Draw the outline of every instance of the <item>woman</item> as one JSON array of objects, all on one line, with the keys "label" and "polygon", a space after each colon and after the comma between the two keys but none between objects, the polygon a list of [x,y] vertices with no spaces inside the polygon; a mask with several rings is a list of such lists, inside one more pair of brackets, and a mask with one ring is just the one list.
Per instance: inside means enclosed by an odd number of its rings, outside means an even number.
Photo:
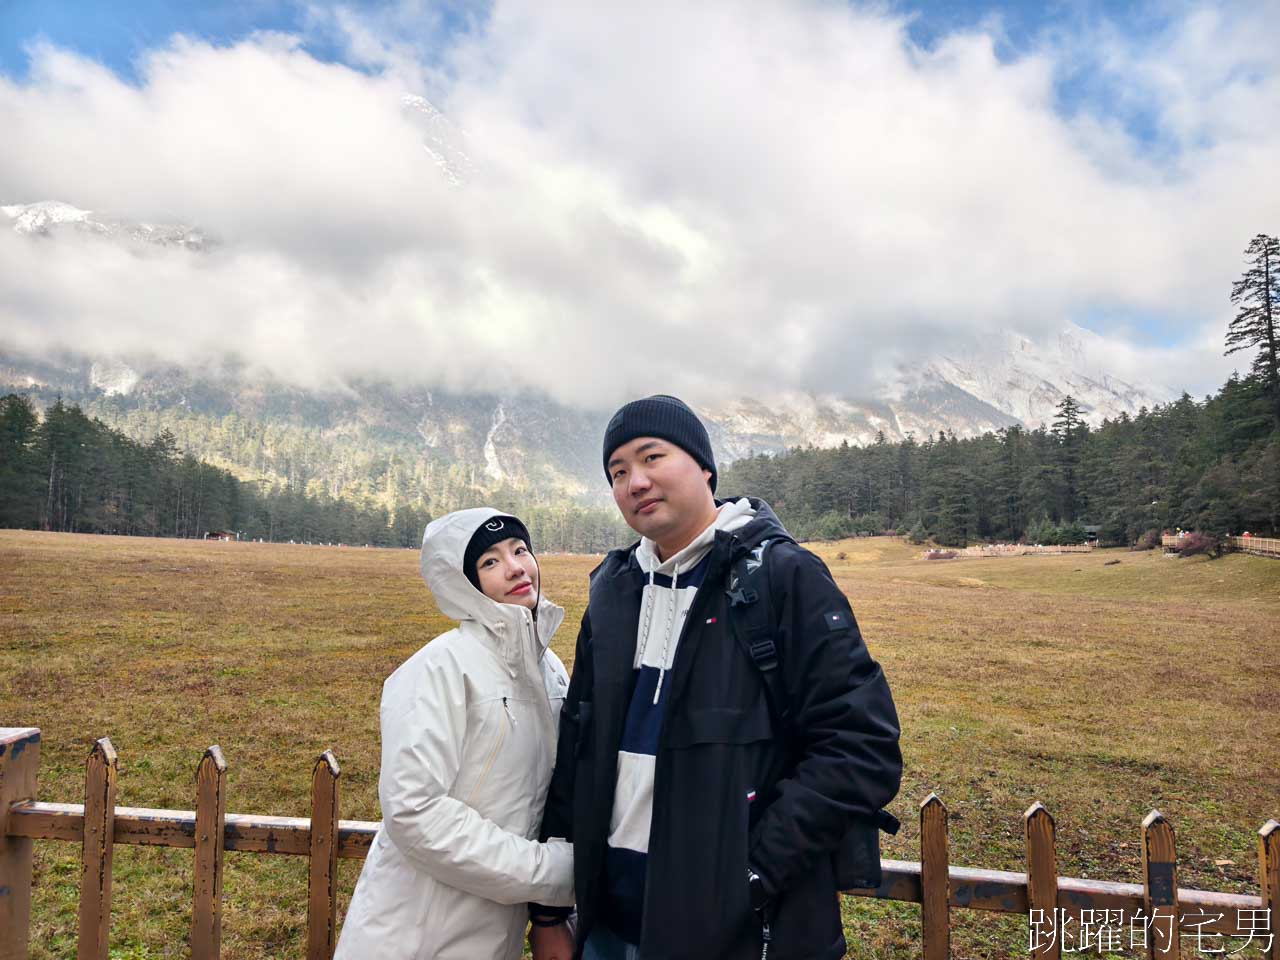
[{"label": "woman", "polygon": [[565,612],[541,596],[539,572],[525,526],[517,519],[486,507],[455,512],[434,521],[425,529],[420,569],[442,612],[461,623],[420,649],[385,681],[381,704],[382,747],[379,792],[383,821],[361,872],[336,950],[335,960],[513,960],[521,954],[529,901],[566,906],[573,904],[571,846],[563,841],[535,842],[555,758],[559,712],[568,683],[566,670],[548,645]]}]

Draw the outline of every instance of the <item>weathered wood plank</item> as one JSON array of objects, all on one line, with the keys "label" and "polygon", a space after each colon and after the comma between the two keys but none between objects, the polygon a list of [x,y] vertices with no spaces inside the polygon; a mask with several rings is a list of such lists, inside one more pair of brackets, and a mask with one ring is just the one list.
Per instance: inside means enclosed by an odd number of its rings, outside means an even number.
[{"label": "weathered wood plank", "polygon": [[97,741],[86,762],[86,776],[82,850],[82,869],[79,919],[78,960],[108,960],[109,948],[115,805],[117,787],[118,761],[116,752],[108,737]]},{"label": "weathered wood plank", "polygon": [[1049,960],[1060,960],[1063,931],[1059,929],[1057,864],[1056,859],[1056,829],[1054,819],[1037,800],[1024,814],[1024,835],[1027,865],[1027,884],[1029,911],[1039,911],[1042,924],[1046,923],[1053,936],[1041,936],[1033,940],[1031,955]]},{"label": "weathered wood plank", "polygon": [[1261,893],[1261,909],[1268,910],[1270,939],[1263,954],[1266,960],[1280,960],[1280,823],[1273,819],[1268,821],[1259,831],[1258,849],[1259,855],[1259,881]]},{"label": "weathered wood plank", "polygon": [[1152,810],[1142,822],[1142,857],[1145,915],[1148,919],[1147,943],[1148,957],[1153,958],[1177,958],[1180,950],[1180,923],[1177,884],[1176,847],[1173,827],[1158,810]]},{"label": "weathered wood plank", "polygon": [[923,948],[924,960],[947,960],[950,956],[950,919],[949,848],[946,807],[936,794],[931,793],[920,806],[921,885]]},{"label": "weathered wood plank", "polygon": [[[310,819],[239,814],[226,814],[224,831],[225,851],[309,856]],[[191,848],[195,847],[195,811],[117,807],[115,819],[115,844]],[[78,804],[27,803],[14,810],[14,834],[31,839],[52,839],[79,842],[83,839],[83,806]],[[364,859],[381,824],[370,821],[340,820],[338,828],[338,858],[343,859]]]},{"label": "weathered wood plank", "polygon": [[336,944],[337,875],[339,788],[340,769],[333,753],[326,750],[317,760],[313,768],[312,789],[312,812],[309,835],[309,883],[307,937],[307,960],[331,960]]},{"label": "weathered wood plank", "polygon": [[35,799],[40,748],[40,731],[35,728],[16,728],[0,727],[0,960],[27,960],[29,939],[33,857],[32,840],[10,834],[11,817],[10,806],[15,802]]},{"label": "weathered wood plank", "polygon": [[191,930],[191,948],[193,960],[216,960],[220,953],[224,841],[226,797],[226,764],[219,747],[213,744],[206,752],[196,772],[197,794],[194,845],[195,850],[193,911]]}]

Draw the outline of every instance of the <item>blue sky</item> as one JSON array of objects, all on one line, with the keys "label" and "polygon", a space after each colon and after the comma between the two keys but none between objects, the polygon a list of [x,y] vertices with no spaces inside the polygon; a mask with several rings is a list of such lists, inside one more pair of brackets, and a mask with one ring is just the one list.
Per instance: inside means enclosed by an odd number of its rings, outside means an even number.
[{"label": "blue sky", "polygon": [[[0,4],[0,71],[18,80],[26,76],[28,62],[25,46],[41,38],[105,63],[122,76],[132,77],[134,59],[144,50],[162,44],[174,33],[184,33],[216,43],[235,42],[257,29],[301,33],[307,28],[306,4],[277,0],[239,0],[233,3],[193,3],[188,0],[133,0],[112,4],[94,0],[3,0]],[[1143,13],[1148,5],[1101,0],[1042,0],[889,0],[873,6],[911,17],[910,35],[914,42],[928,48],[944,35],[959,30],[999,25],[997,51],[1003,56],[1016,56],[1033,47],[1046,32],[1078,24],[1102,16],[1141,30],[1160,19]],[[312,35],[307,48],[321,60],[339,57],[339,49]],[[354,2],[347,6],[364,11],[383,9],[392,4]]]},{"label": "blue sky", "polygon": [[24,79],[29,64],[26,49],[31,42],[44,40],[104,63],[123,76],[133,78],[133,62],[140,52],[161,45],[174,33],[183,33],[220,43],[232,42],[255,30],[297,31],[303,26],[305,14],[302,5],[271,0],[243,0],[233,3],[181,2],[177,0],[126,0],[120,3],[106,3],[99,0],[5,0],[0,5],[0,70],[12,77]]},{"label": "blue sky", "polygon": [[[258,30],[308,34],[307,49],[320,60],[340,59],[341,50],[315,31],[308,31],[307,4],[285,0],[240,0],[236,2],[191,2],[187,0],[124,0],[118,4],[93,0],[0,0],[0,71],[21,80],[28,69],[27,45],[40,38],[105,63],[122,76],[135,80],[134,63],[140,52],[164,44],[174,33],[181,33],[217,44],[233,43]],[[385,8],[392,4],[355,2],[346,6],[367,12]]]}]

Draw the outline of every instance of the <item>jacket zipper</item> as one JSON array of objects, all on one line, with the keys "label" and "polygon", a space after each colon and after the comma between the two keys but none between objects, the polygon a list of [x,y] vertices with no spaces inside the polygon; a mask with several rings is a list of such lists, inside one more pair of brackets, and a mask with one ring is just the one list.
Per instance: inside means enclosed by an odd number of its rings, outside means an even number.
[{"label": "jacket zipper", "polygon": [[[489,753],[479,778],[464,802],[469,806],[486,779],[490,771],[499,750],[504,740],[507,726],[500,723],[497,737],[494,744]],[[512,717],[507,706],[507,698],[503,697],[504,708],[507,708],[507,716]],[[511,722],[514,726],[514,718]]]},{"label": "jacket zipper", "polygon": [[[545,650],[536,657],[534,662],[535,670],[535,678],[531,678],[542,692],[540,703],[544,703],[546,708],[544,712],[551,734],[551,743],[555,744],[558,734],[550,701],[550,695],[547,691],[542,666],[542,661],[545,657]],[[531,621],[527,625],[533,651],[538,652],[538,638]]]},{"label": "jacket zipper", "polygon": [[[653,792],[654,800],[650,836],[651,840],[654,832],[653,827],[657,824],[660,811],[665,813],[665,808],[658,805],[657,800],[659,794],[657,777],[660,770],[666,739],[666,732],[670,726],[667,720],[676,703],[676,659],[672,660],[672,692],[667,701],[656,747],[655,764],[655,776]],[[701,601],[705,604],[703,587],[714,585],[718,580],[710,576],[714,567],[714,560],[688,609],[677,640],[675,657],[678,658],[691,624],[696,621],[695,611]],[[642,917],[649,913],[648,900],[651,887],[649,876],[654,860],[651,852],[647,859],[645,874],[645,885],[642,912]],[[737,540],[736,536],[730,535],[728,552],[731,557],[733,546]],[[721,571],[716,577],[724,576]],[[715,548],[714,544],[711,550],[714,554]],[[767,943],[765,948],[767,960]],[[643,926],[641,936],[643,940]]]}]

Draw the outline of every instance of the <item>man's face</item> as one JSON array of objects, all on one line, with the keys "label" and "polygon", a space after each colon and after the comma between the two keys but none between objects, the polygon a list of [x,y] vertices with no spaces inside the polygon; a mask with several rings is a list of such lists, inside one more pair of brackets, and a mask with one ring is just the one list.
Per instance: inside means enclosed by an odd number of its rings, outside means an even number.
[{"label": "man's face", "polygon": [[714,501],[709,487],[710,471],[704,469],[682,448],[665,440],[649,437],[640,437],[620,446],[611,454],[608,466],[615,503],[629,526],[638,533],[660,543],[691,523],[705,517],[708,510],[714,508]]}]

